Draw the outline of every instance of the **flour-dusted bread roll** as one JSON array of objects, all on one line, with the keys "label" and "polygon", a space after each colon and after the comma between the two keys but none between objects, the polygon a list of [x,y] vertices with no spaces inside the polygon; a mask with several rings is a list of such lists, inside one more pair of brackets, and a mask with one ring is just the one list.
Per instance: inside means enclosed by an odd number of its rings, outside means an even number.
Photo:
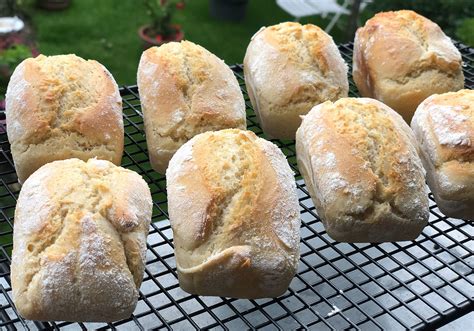
[{"label": "flour-dusted bread roll", "polygon": [[411,124],[416,137],[420,145],[420,154],[427,173],[427,181],[440,210],[447,216],[474,220],[474,90],[462,90],[460,91],[431,96],[420,104],[416,111]]},{"label": "flour-dusted bread roll", "polygon": [[6,112],[7,132],[11,147],[11,151],[20,183],[24,182],[31,174],[43,165],[52,161],[73,158],[85,160],[96,157],[120,165],[123,149],[124,133],[122,115],[122,103],[116,82],[106,68],[96,61],[83,59],[74,55],[42,56],[26,59],[15,70],[8,85],[6,96]]},{"label": "flour-dusted bread roll", "polygon": [[397,113],[379,101],[366,98],[343,98],[334,103],[328,102],[316,106],[305,116],[296,136],[296,148],[298,165],[319,215],[329,236],[338,241],[347,242],[379,242],[409,240],[416,238],[427,223],[429,212],[428,198],[422,164],[417,152],[416,141],[409,127]]},{"label": "flour-dusted bread roll", "polygon": [[151,218],[152,206],[151,194],[145,181],[136,173],[116,166],[105,160],[91,159],[86,163],[77,158],[48,163],[32,174],[23,185],[15,211],[11,276],[14,303],[20,314],[27,319],[40,320],[91,321],[107,322],[130,317],[137,303],[138,291],[143,277],[147,235]]},{"label": "flour-dusted bread roll", "polygon": [[353,68],[353,78],[362,96],[374,98],[383,102],[399,113],[409,123],[418,105],[429,96],[436,93],[442,93],[462,89],[464,85],[461,54],[436,23],[412,11],[406,10],[379,13],[367,21],[365,25],[357,30],[354,43]]},{"label": "flour-dusted bread roll", "polygon": [[282,139],[295,139],[295,133],[301,122],[300,115],[306,114],[313,106],[328,100],[334,101],[348,95],[347,66],[341,56],[332,38],[317,26],[310,24],[302,25],[295,22],[286,22],[266,28],[263,28],[254,35],[247,49],[244,61],[245,82],[249,96],[263,130],[268,137]]},{"label": "flour-dusted bread roll", "polygon": [[137,79],[144,119],[149,156],[152,167],[159,173],[165,173],[169,161],[178,148],[194,136],[200,133],[229,128],[235,128],[246,129],[245,103],[238,82],[230,68],[219,58],[202,47],[188,41],[166,43],[159,47],[153,47],[145,51],[142,55],[138,70]]},{"label": "flour-dusted bread roll", "polygon": [[285,292],[296,271],[299,258],[299,230],[300,226],[298,202],[293,174],[283,154],[274,144],[256,136],[253,132],[233,129],[200,134],[182,146],[172,158],[167,173],[168,206],[174,241],[178,275],[181,288],[192,294],[247,298],[277,297]]}]

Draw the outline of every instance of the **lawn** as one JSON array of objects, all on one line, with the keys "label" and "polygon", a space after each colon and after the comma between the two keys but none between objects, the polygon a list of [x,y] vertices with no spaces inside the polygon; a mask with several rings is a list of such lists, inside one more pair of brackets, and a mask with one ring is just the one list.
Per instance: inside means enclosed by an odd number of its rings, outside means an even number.
[{"label": "lawn", "polygon": [[[148,22],[148,17],[142,1],[132,0],[115,1],[111,0],[73,0],[72,6],[67,10],[59,12],[49,12],[36,8],[28,2],[22,7],[29,17],[36,31],[39,49],[44,54],[49,55],[65,53],[74,53],[84,58],[95,59],[104,64],[112,73],[119,84],[134,84],[136,80],[136,70],[141,53],[143,49],[137,34],[138,28]],[[183,11],[177,13],[175,19],[176,23],[181,24],[185,32],[185,38],[203,46],[223,59],[229,64],[242,62],[246,47],[252,35],[262,26],[272,25],[283,21],[292,20],[290,16],[278,7],[274,0],[250,0],[245,20],[239,23],[223,22],[209,16],[208,0],[190,0]],[[317,17],[310,17],[302,21],[325,25],[327,21]],[[337,27],[334,31],[338,42],[343,34]]]}]

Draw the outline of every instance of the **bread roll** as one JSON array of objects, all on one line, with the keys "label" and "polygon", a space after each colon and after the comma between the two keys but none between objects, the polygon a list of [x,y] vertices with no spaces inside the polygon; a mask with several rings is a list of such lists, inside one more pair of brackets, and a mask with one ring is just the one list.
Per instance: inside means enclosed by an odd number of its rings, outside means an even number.
[{"label": "bread roll", "polygon": [[105,160],[91,159],[86,163],[78,159],[49,162],[31,175],[22,187],[15,213],[11,275],[13,300],[18,311],[25,319],[40,320],[51,320],[108,322],[129,317],[136,306],[139,288],[143,277],[147,235],[151,218],[152,206],[151,194],[145,181],[136,173],[116,166]]},{"label": "bread roll", "polygon": [[203,132],[231,128],[246,129],[246,119],[244,99],[238,83],[230,68],[220,59],[202,47],[188,41],[166,43],[159,47],[153,47],[145,51],[142,55],[138,70],[137,79],[144,119],[149,156],[152,167],[159,173],[165,173],[169,161],[178,148],[195,135]]},{"label": "bread roll", "polygon": [[245,80],[250,99],[263,130],[268,137],[282,139],[295,139],[295,133],[301,122],[300,115],[306,114],[313,106],[327,100],[335,101],[342,97],[347,97],[348,91],[347,66],[343,60],[332,38],[317,26],[310,24],[304,25],[294,22],[287,22],[261,29],[253,36],[245,54],[244,65]]},{"label": "bread roll", "polygon": [[83,59],[74,55],[42,56],[26,59],[16,68],[9,82],[6,95],[6,113],[7,131],[13,158],[20,184],[41,166],[52,161],[73,158],[87,160],[94,157],[111,161],[117,165],[121,163],[124,135],[121,99],[116,82],[106,68],[96,61]]},{"label": "bread roll", "polygon": [[462,90],[460,91],[431,96],[420,104],[416,111],[411,124],[421,150],[420,154],[427,173],[427,181],[440,210],[447,216],[474,220],[474,90]]},{"label": "bread roll", "polygon": [[299,208],[293,174],[282,152],[273,144],[256,136],[253,132],[233,129],[200,134],[182,146],[173,157],[167,172],[168,209],[173,233],[180,288],[190,293],[241,298],[277,297],[285,292],[296,271],[299,258]]},{"label": "bread roll", "polygon": [[427,223],[429,214],[428,195],[426,189],[423,168],[417,153],[415,138],[409,127],[397,113],[379,101],[366,98],[343,98],[334,103],[326,102],[315,107],[305,116],[296,136],[296,147],[298,166],[308,188],[317,211],[329,236],[335,240],[345,242],[383,242],[415,239]]},{"label": "bread roll", "polygon": [[379,13],[367,21],[365,25],[357,30],[354,43],[353,68],[353,78],[362,96],[374,98],[383,102],[396,111],[409,123],[418,105],[426,98],[432,94],[458,90],[463,88],[464,84],[461,55],[451,41],[442,31],[438,25],[426,18],[412,11],[406,10]]}]

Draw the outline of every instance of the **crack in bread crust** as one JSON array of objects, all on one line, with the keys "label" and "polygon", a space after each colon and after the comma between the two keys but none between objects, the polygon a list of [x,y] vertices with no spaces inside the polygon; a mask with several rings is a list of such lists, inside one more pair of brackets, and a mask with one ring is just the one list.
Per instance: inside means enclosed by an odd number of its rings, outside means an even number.
[{"label": "crack in bread crust", "polygon": [[[259,152],[253,147],[253,142],[244,136],[234,142],[233,137],[223,142],[210,139],[208,144],[195,147],[197,155],[203,150],[211,148],[215,151],[207,162],[211,165],[223,165],[220,173],[215,172],[213,166],[205,167],[201,169],[204,182],[209,183],[208,191],[214,192],[207,208],[204,241],[200,246],[194,248],[189,254],[200,256],[205,252],[210,251],[212,256],[238,243],[233,240],[232,231],[239,226],[247,227],[245,215],[243,211],[249,207],[248,203],[255,200],[260,194],[257,183],[262,180],[259,175],[259,169],[254,155]],[[242,205],[242,210],[235,210],[235,204]],[[222,236],[228,237],[226,241],[222,241]],[[197,265],[205,261],[196,261]],[[238,241],[244,238],[234,238]],[[237,153],[233,154],[237,149]]]}]

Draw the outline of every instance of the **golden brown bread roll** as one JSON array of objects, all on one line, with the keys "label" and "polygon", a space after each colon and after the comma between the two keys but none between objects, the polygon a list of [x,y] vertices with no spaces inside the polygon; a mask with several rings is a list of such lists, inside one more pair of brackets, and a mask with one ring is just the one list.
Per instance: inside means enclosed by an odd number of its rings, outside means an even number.
[{"label": "golden brown bread roll", "polygon": [[72,158],[78,158],[86,161],[94,157],[107,160],[120,165],[123,149],[124,133],[122,115],[122,102],[116,82],[106,68],[96,61],[83,59],[74,55],[41,56],[26,59],[16,68],[9,82],[6,97],[6,110],[7,132],[18,177],[20,183],[24,182],[26,178],[43,165],[51,161]]},{"label": "golden brown bread roll", "polygon": [[412,11],[406,10],[379,13],[366,22],[365,26],[357,30],[354,42],[353,69],[353,78],[362,96],[374,98],[384,103],[399,113],[409,123],[418,105],[431,94],[440,93],[462,89],[464,85],[461,54],[436,23]]},{"label": "golden brown bread roll", "polygon": [[189,293],[244,298],[277,297],[285,292],[296,271],[299,258],[299,208],[293,174],[283,154],[274,144],[256,136],[253,132],[233,129],[199,134],[182,146],[173,157],[167,171],[167,185],[169,213],[173,234],[180,287]]},{"label": "golden brown bread roll", "polygon": [[427,182],[441,211],[448,216],[473,220],[474,216],[474,90],[462,90],[460,91],[434,95],[422,102],[415,113],[411,125],[420,146],[420,155],[427,172]]},{"label": "golden brown bread roll", "polygon": [[118,167],[105,160],[91,159],[86,163],[78,159],[69,159],[46,164],[29,177],[25,182],[20,193],[15,213],[11,275],[13,300],[18,311],[25,319],[40,320],[90,321],[108,322],[129,317],[137,304],[138,292],[143,277],[147,235],[151,218],[152,206],[151,194],[146,183],[137,173]]},{"label": "golden brown bread roll", "polygon": [[148,149],[151,165],[157,172],[164,173],[172,156],[180,146],[197,134],[208,131],[213,131],[228,128],[246,129],[245,105],[242,93],[238,83],[232,71],[222,60],[202,47],[188,41],[166,43],[159,47],[153,47],[145,51],[142,55],[138,70],[137,78],[144,118]]},{"label": "golden brown bread roll", "polygon": [[409,127],[397,113],[377,100],[365,98],[343,98],[334,103],[326,102],[314,107],[304,118],[296,136],[296,147],[298,166],[308,188],[317,211],[329,236],[338,241],[347,242],[379,242],[415,239],[427,223],[429,212],[428,197],[426,189],[423,168],[417,152],[415,139]]},{"label": "golden brown bread roll", "polygon": [[301,122],[300,115],[305,114],[315,105],[328,100],[335,101],[342,97],[347,97],[348,91],[347,66],[341,56],[332,38],[317,26],[310,24],[302,25],[295,22],[285,22],[271,27],[263,28],[253,36],[245,54],[244,65],[245,80],[250,99],[261,126],[266,135],[272,138],[285,139],[294,139],[296,131]]}]

